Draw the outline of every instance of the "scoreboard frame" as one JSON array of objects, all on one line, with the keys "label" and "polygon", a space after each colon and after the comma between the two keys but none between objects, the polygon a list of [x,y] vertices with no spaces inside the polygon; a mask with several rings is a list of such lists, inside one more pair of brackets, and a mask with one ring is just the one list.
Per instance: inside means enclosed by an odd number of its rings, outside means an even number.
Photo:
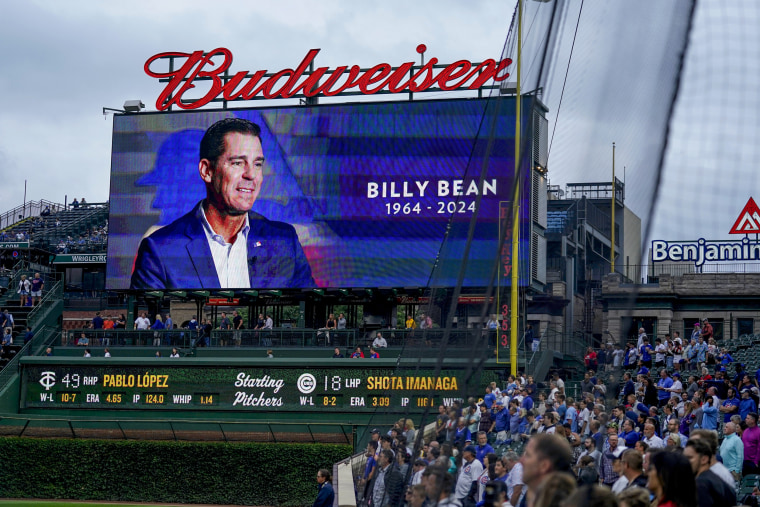
[{"label": "scoreboard frame", "polygon": [[434,359],[342,359],[295,361],[291,358],[255,359],[218,358],[183,358],[147,360],[143,358],[84,358],[28,357],[21,360],[19,403],[19,412],[57,410],[180,411],[241,413],[281,413],[285,415],[316,413],[332,413],[369,414],[378,411],[401,414],[420,413],[426,409],[481,394],[480,373],[459,360],[445,360],[436,374],[438,361]]}]

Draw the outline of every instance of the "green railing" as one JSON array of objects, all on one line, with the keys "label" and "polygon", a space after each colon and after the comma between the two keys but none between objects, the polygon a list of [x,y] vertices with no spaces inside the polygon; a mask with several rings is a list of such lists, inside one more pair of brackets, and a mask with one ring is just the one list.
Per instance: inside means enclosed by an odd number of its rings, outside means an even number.
[{"label": "green railing", "polygon": [[62,314],[63,306],[63,282],[59,280],[53,282],[52,286],[44,290],[42,300],[27,314],[27,324],[34,330],[43,325],[53,325],[58,324],[58,316]]},{"label": "green railing", "polygon": [[52,327],[43,326],[36,331],[32,340],[22,346],[13,357],[0,372],[0,393],[2,393],[13,379],[19,373],[19,362],[20,358],[26,355],[33,355],[38,354],[46,348],[58,340],[60,336],[60,332],[56,329]]},{"label": "green railing", "polygon": [[[81,339],[87,346],[175,346],[181,348],[190,348],[198,346],[223,347],[231,348],[240,347],[308,347],[315,346],[349,348],[362,347],[366,355],[378,331],[364,332],[353,329],[331,331],[308,329],[277,328],[270,330],[213,330],[210,337],[204,339],[201,346],[199,332],[186,329],[162,330],[127,330],[117,329],[107,330],[77,329],[68,331],[65,340],[65,345],[77,345]],[[444,329],[435,328],[431,330],[386,330],[380,331],[390,347],[426,347],[433,348],[439,345],[444,335]],[[479,329],[468,329],[464,330],[451,330],[447,347],[466,348],[495,344],[496,332]]]}]

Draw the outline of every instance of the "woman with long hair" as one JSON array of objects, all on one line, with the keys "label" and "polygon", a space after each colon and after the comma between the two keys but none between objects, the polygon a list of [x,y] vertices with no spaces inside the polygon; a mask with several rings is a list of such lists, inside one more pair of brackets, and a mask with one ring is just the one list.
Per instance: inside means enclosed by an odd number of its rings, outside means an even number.
[{"label": "woman with long hair", "polygon": [[494,453],[489,453],[484,457],[483,462],[484,466],[483,471],[477,481],[478,487],[478,491],[476,499],[480,501],[484,500],[485,489],[488,482],[495,479],[495,471],[496,463],[500,461],[498,456]]},{"label": "woman with long hair", "polygon": [[693,424],[696,419],[696,415],[694,413],[695,408],[694,403],[690,401],[686,401],[684,404],[684,415],[681,419],[679,426],[679,432],[684,435],[688,437],[691,428]]},{"label": "woman with long hair", "polygon": [[644,397],[643,402],[646,406],[657,406],[659,402],[658,392],[651,379],[648,376],[643,378]]},{"label": "woman with long hair", "polygon": [[682,453],[670,451],[662,451],[651,454],[649,462],[647,489],[654,494],[657,507],[696,507],[697,503],[695,478],[689,461]]}]

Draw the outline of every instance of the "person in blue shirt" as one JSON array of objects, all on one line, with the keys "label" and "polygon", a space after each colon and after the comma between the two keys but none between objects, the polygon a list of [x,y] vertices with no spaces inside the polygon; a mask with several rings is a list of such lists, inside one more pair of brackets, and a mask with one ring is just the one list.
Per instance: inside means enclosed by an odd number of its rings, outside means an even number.
[{"label": "person in blue shirt", "polygon": [[523,397],[522,403],[521,404],[521,408],[523,408],[527,410],[532,410],[534,405],[534,400],[530,397],[528,392],[526,388],[522,388],[521,393]]},{"label": "person in blue shirt", "polygon": [[498,410],[494,415],[492,424],[489,432],[496,433],[497,437],[495,444],[497,447],[506,441],[506,433],[509,426],[509,419],[510,415],[508,410],[504,406],[502,400],[497,400],[495,404]]},{"label": "person in blue shirt", "polygon": [[631,449],[635,447],[636,442],[640,440],[641,438],[640,434],[635,431],[633,421],[630,419],[626,419],[623,424],[623,431],[619,435],[620,438],[624,440],[626,447]]},{"label": "person in blue shirt", "polygon": [[521,419],[520,414],[524,409],[520,409],[515,405],[511,405],[509,410],[510,412],[510,417],[509,428],[510,438],[513,440],[517,439],[520,434],[519,428]]},{"label": "person in blue shirt", "polygon": [[741,399],[739,405],[739,414],[742,419],[742,421],[746,419],[747,414],[752,413],[757,413],[757,406],[754,400],[750,397],[750,393],[749,389],[743,389],[741,392]]},{"label": "person in blue shirt", "polygon": [[564,419],[564,423],[570,423],[572,432],[577,434],[578,428],[578,412],[575,406],[573,398],[567,398],[567,408]]},{"label": "person in blue shirt", "polygon": [[642,346],[640,348],[641,360],[647,368],[651,368],[652,364],[652,357],[651,355],[653,351],[648,338],[644,338]]},{"label": "person in blue shirt", "polygon": [[325,469],[320,469],[317,475],[317,481],[319,488],[317,497],[314,502],[312,507],[332,507],[335,500],[334,490],[330,482],[331,478],[331,475],[329,471]]},{"label": "person in blue shirt", "polygon": [[487,409],[491,410],[493,404],[496,400],[496,395],[492,392],[492,388],[488,385],[485,389],[486,393],[483,399],[483,403],[486,407]]},{"label": "person in blue shirt", "polygon": [[625,402],[630,394],[635,394],[635,385],[632,379],[630,372],[626,372],[623,376],[624,384],[621,395],[621,403]]},{"label": "person in blue shirt", "polygon": [[26,329],[26,332],[24,338],[24,344],[25,344],[32,340],[34,333],[32,332],[32,328],[28,326]]},{"label": "person in blue shirt", "polygon": [[700,336],[697,343],[696,347],[697,355],[697,363],[703,363],[706,361],[706,357],[708,346],[704,339]]},{"label": "person in blue shirt", "polygon": [[649,374],[649,368],[644,364],[643,360],[639,360],[639,370],[637,371],[637,375],[641,375],[648,376]]},{"label": "person in blue shirt", "polygon": [[565,402],[565,395],[557,394],[555,397],[559,404],[556,409],[556,411],[559,417],[559,420],[564,422],[567,410],[567,406]]},{"label": "person in blue shirt", "polygon": [[718,412],[716,397],[708,395],[702,407],[703,415],[701,427],[703,429],[712,430],[717,431],[718,420],[717,422]]},{"label": "person in blue shirt", "polygon": [[476,458],[476,459],[483,464],[485,456],[489,454],[494,452],[493,447],[488,444],[488,440],[486,432],[480,430],[477,434]]},{"label": "person in blue shirt", "polygon": [[734,360],[726,348],[722,348],[721,351],[717,357],[717,358],[720,362],[720,364],[725,365],[723,366],[728,365],[734,361]]},{"label": "person in blue shirt", "polygon": [[462,446],[458,448],[462,448],[466,445],[466,442],[472,442],[471,434],[467,426],[466,422],[466,418],[460,416],[457,421],[457,426],[454,432],[453,439],[455,446]]},{"label": "person in blue shirt", "polygon": [[673,385],[673,381],[670,377],[667,370],[663,368],[660,372],[660,378],[657,384],[658,396],[658,406],[662,407],[667,404],[670,398],[670,391],[668,391]]},{"label": "person in blue shirt", "polygon": [[736,392],[734,388],[728,388],[726,400],[722,402],[721,406],[719,407],[719,411],[724,414],[724,423],[728,423],[732,415],[739,413],[740,400],[736,396]]}]

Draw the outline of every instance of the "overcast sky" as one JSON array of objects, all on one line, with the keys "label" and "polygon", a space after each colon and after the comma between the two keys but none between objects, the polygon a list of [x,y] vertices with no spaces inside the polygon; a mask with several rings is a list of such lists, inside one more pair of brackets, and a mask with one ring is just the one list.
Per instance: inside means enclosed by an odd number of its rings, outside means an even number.
[{"label": "overcast sky", "polygon": [[[419,58],[414,49],[421,43],[428,45],[427,57],[437,56],[441,62],[498,58],[505,42],[515,0],[462,2],[444,0],[408,2],[290,1],[271,2],[229,1],[214,6],[197,0],[133,2],[11,0],[3,2],[3,29],[0,33],[4,55],[0,89],[4,102],[0,119],[0,208],[5,211],[23,202],[24,180],[28,180],[28,200],[70,201],[75,197],[98,203],[108,199],[112,120],[102,115],[102,107],[120,108],[126,99],[141,99],[151,111],[163,86],[142,71],[146,59],[159,52],[205,50],[226,46],[234,53],[233,70],[278,70],[297,65],[310,48],[322,48],[316,63],[329,66],[358,64],[364,68],[384,61],[394,65]],[[744,66],[751,61],[758,72],[758,7],[749,0],[727,3],[716,0],[701,1],[694,29],[701,36],[694,42],[682,87],[687,93],[679,114],[669,162],[674,170],[666,176],[662,193],[668,200],[661,217],[675,217],[656,223],[655,235],[668,239],[714,238],[730,228],[754,185],[715,176],[751,175],[756,159],[757,101],[755,87],[738,85],[743,108],[725,98],[726,110],[711,116],[702,108],[695,121],[730,123],[736,114],[744,125],[733,135],[712,136],[706,128],[694,133],[694,110],[711,90],[705,82],[703,52],[716,51],[725,73],[710,82],[725,80],[724,91],[730,98],[737,94],[727,86],[745,78]],[[710,209],[683,193],[682,175],[692,167],[702,180],[718,186],[724,199],[717,204],[715,194]],[[551,154],[550,175],[556,183],[581,180],[589,171],[581,162]],[[568,133],[583,123],[569,98],[567,116],[559,116],[557,153],[572,153]],[[631,29],[631,49],[653,40]],[[623,145],[617,162],[621,167],[636,159]],[[739,153],[742,169],[726,166],[723,157]],[[589,20],[596,20],[591,10],[605,6],[600,0],[588,0]],[[580,29],[598,37],[599,24],[589,22]],[[597,148],[606,158],[611,138]],[[647,205],[635,202],[634,209],[643,215]],[[654,177],[651,167],[638,174]],[[589,37],[587,50],[593,47],[594,37]],[[726,38],[725,46],[712,43]],[[694,193],[700,185],[693,182]]]}]

